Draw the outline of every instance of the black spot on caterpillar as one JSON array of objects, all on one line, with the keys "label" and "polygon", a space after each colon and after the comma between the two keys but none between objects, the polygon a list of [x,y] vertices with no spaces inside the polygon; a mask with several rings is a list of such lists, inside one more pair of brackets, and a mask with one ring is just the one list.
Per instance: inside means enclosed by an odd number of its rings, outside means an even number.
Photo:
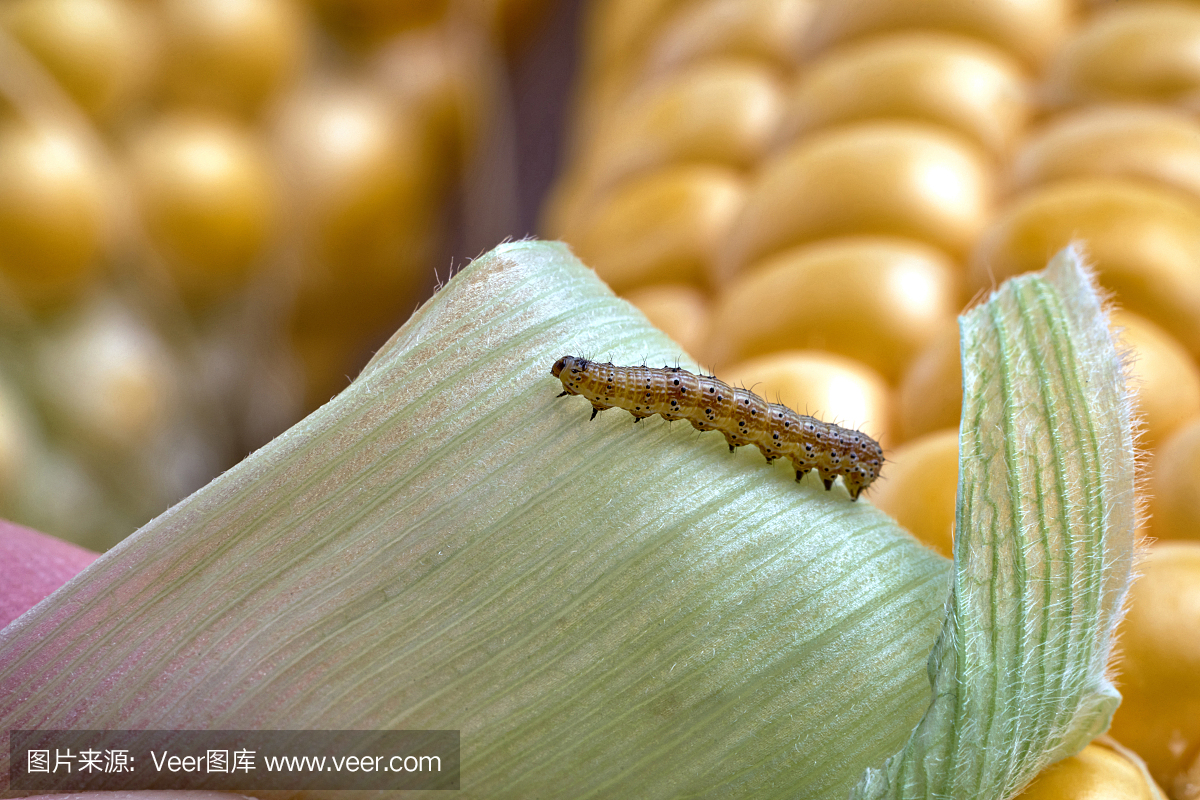
[{"label": "black spot on caterpillar", "polygon": [[881,445],[868,435],[795,412],[782,404],[771,404],[749,390],[734,388],[712,376],[696,375],[680,368],[612,365],[566,355],[554,363],[550,373],[561,380],[564,390],[559,396],[581,395],[592,403],[592,419],[601,411],[615,406],[632,412],[636,422],[659,413],[667,421],[686,419],[699,431],[717,430],[723,433],[732,453],[735,447],[754,443],[770,463],[781,456],[789,459],[795,468],[798,481],[811,469],[816,469],[828,491],[839,474],[853,501],[878,477],[884,459]]}]

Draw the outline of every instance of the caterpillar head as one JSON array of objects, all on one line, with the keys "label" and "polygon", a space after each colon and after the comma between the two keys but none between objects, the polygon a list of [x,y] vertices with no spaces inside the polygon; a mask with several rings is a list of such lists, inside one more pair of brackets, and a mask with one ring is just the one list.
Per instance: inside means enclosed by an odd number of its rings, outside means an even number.
[{"label": "caterpillar head", "polygon": [[566,355],[557,360],[552,367],[551,371],[553,376],[558,378],[564,370],[571,372],[581,369],[586,368],[587,360],[580,357]]}]

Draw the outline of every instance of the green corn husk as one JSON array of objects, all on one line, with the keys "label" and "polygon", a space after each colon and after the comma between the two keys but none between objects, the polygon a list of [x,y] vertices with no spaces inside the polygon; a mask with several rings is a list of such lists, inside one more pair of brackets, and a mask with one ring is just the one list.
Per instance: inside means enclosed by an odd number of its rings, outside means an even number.
[{"label": "green corn husk", "polygon": [[1073,248],[1058,254],[1044,272],[1016,277],[961,321],[964,387],[956,529],[954,593],[947,621],[928,665],[936,699],[904,749],[881,771],[871,771],[856,788],[853,798],[1012,797],[1048,764],[1074,754],[1107,729],[1121,697],[1105,674],[1130,581],[1136,520],[1131,412],[1121,367],[1095,291]]},{"label": "green corn husk", "polygon": [[[964,769],[972,791],[942,797],[1001,797],[1049,758],[1065,756],[1106,725],[1113,695],[1102,679],[1109,638],[1128,576],[1133,490],[1128,420],[1120,369],[1088,280],[1069,262],[1003,290],[1000,298],[1035,293],[1040,316],[989,302],[965,323],[968,392],[962,479],[957,573],[869,504],[767,464],[753,447],[729,455],[722,436],[610,410],[591,423],[585,400],[563,397],[548,368],[562,354],[580,354],[621,363],[688,364],[676,347],[557,244],[522,242],[500,246],[456,276],[399,331],[348,389],[282,436],[136,533],[0,634],[0,728],[317,729],[459,729],[462,737],[462,795],[476,797],[845,797],[867,769],[888,763],[888,775]],[[1034,347],[1059,354],[1032,382],[1016,374]],[[986,751],[981,760],[938,745],[968,731]],[[1070,554],[1071,569],[1036,569],[1039,553]],[[945,784],[931,782],[897,796],[924,797]],[[948,708],[947,680],[966,676]],[[1042,501],[1031,520],[1028,493]],[[933,674],[925,665],[936,642]]]}]

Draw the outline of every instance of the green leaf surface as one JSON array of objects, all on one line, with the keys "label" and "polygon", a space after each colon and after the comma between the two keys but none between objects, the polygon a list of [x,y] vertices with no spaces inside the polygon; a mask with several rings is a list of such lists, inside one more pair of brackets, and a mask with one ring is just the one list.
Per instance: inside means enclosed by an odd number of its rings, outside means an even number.
[{"label": "green leaf surface", "polygon": [[907,744],[882,770],[870,770],[853,793],[856,798],[1009,798],[1021,790],[1045,765],[1080,751],[1090,739],[1106,730],[1120,697],[1105,675],[1113,637],[1129,585],[1135,523],[1133,442],[1124,376],[1095,288],[1073,248],[1060,252],[1045,271],[1015,278],[961,320],[964,384],[953,602],[929,666],[935,701]]},{"label": "green leaf surface", "polygon": [[[462,797],[845,797],[863,771],[900,749],[931,700],[925,662],[945,618],[950,567],[865,501],[851,502],[840,484],[827,493],[813,477],[798,485],[785,465],[768,466],[753,447],[729,455],[722,436],[610,410],[591,423],[586,400],[563,397],[549,367],[562,354],[579,354],[620,363],[687,364],[679,349],[556,243],[522,242],[502,246],[470,265],[408,321],[346,391],[233,469],[143,528],[0,634],[0,730],[19,728],[421,728],[462,730]],[[0,741],[0,775],[7,775],[8,748]],[[1005,510],[964,517],[975,526]],[[1055,661],[1044,663],[1045,680],[1057,680]],[[1083,613],[1110,598],[1093,596]]]}]

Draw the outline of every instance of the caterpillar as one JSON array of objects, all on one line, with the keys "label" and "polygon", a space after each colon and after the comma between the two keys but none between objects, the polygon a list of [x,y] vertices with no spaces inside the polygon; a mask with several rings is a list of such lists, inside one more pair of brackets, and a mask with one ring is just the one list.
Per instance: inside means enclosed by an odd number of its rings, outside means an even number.
[{"label": "caterpillar", "polygon": [[835,477],[840,475],[853,501],[878,477],[884,459],[881,445],[866,434],[800,414],[783,405],[769,403],[749,390],[733,388],[713,376],[696,375],[679,368],[652,368],[644,366],[618,366],[569,355],[556,360],[550,373],[561,381],[564,391],[557,396],[581,395],[592,403],[592,420],[600,411],[619,406],[633,414],[635,423],[656,414],[669,421],[686,419],[699,431],[719,430],[723,433],[730,449],[754,443],[770,463],[783,456],[790,460],[796,471],[796,481],[815,468],[827,489],[831,489]]}]

